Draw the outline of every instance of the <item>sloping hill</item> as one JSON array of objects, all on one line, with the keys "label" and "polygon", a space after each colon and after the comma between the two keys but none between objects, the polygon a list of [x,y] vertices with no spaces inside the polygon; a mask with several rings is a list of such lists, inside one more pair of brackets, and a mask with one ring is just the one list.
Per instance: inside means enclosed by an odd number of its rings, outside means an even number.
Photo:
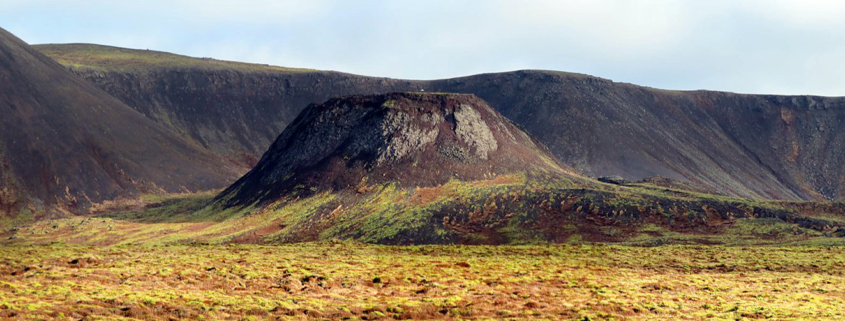
[{"label": "sloping hill", "polygon": [[275,136],[305,105],[335,96],[417,90],[473,93],[534,135],[565,163],[585,174],[595,176],[619,175],[632,181],[655,175],[688,182],[732,196],[785,199],[845,199],[845,168],[839,165],[845,161],[845,134],[838,130],[845,115],[845,99],[803,96],[746,95],[704,91],[687,92],[652,89],[584,75],[547,71],[519,71],[431,81],[404,81],[316,71],[280,69],[276,67],[218,62],[214,60],[180,57],[178,66],[145,58],[155,53],[139,50],[125,50],[121,59],[113,59],[115,48],[90,45],[48,45],[37,47],[62,62],[72,70],[158,122],[176,130],[217,152],[253,164]]},{"label": "sloping hill", "polygon": [[687,92],[658,90],[581,75],[541,71],[520,71],[509,73],[481,75],[431,82],[430,89],[474,93],[487,100],[504,115],[525,127],[566,163],[589,175],[620,175],[631,180],[656,175],[690,181],[734,196],[788,199],[843,199],[845,170],[839,165],[845,161],[845,133],[829,129],[841,126],[845,113],[845,99],[824,97],[751,95],[703,91]]},{"label": "sloping hill", "polygon": [[24,218],[33,215],[69,213],[87,213],[88,206],[117,198],[130,198],[146,193],[194,191],[221,187],[234,179],[239,171],[200,147],[187,142],[86,81],[70,73],[63,67],[6,31],[0,28],[0,156],[2,163],[0,174],[0,208],[6,218],[22,213]]}]

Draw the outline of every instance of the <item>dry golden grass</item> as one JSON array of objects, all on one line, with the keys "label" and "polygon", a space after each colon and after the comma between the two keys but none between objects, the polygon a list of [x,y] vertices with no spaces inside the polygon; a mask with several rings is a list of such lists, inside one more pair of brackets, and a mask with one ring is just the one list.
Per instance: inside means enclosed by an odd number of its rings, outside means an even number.
[{"label": "dry golden grass", "polygon": [[82,247],[66,245],[9,246],[0,249],[0,317],[15,319],[157,320],[164,319],[249,320],[268,319],[453,319],[680,320],[793,319],[838,320],[845,318],[843,293],[845,260],[845,249],[820,247],[771,247],[667,246],[651,248],[595,245],[533,246],[429,246],[395,247],[338,242],[276,246],[239,245]]}]

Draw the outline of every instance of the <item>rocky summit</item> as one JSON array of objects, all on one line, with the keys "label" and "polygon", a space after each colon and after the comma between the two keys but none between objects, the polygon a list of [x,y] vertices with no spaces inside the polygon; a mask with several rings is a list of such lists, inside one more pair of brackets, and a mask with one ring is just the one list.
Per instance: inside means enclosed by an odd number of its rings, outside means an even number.
[{"label": "rocky summit", "polygon": [[319,191],[353,189],[369,183],[395,182],[403,186],[432,186],[454,180],[478,180],[498,175],[518,172],[536,175],[570,175],[571,171],[557,161],[546,148],[479,98],[469,94],[407,93],[392,93],[386,95],[352,96],[332,99],[322,104],[313,104],[306,108],[294,122],[283,131],[253,170],[225,191],[222,195],[231,197],[230,204],[248,204],[271,201],[291,192],[313,193]]}]

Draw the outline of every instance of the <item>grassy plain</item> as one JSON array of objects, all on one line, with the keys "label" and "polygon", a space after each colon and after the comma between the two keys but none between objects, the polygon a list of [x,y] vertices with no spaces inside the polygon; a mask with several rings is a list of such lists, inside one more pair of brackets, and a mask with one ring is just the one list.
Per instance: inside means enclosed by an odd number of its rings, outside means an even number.
[{"label": "grassy plain", "polygon": [[316,319],[378,320],[383,319],[530,319],[569,320],[737,320],[766,319],[845,320],[845,276],[845,247],[739,247],[672,245],[656,247],[636,247],[612,245],[452,246],[381,246],[347,242],[326,242],[283,245],[222,245],[120,246],[96,247],[65,245],[11,245],[0,248],[0,317],[14,319],[132,320],[175,319],[239,320],[281,319],[285,320]]},{"label": "grassy plain", "polygon": [[[44,320],[208,320],[319,319],[336,320],[445,319],[490,320],[513,319],[558,320],[845,320],[845,238],[835,237],[833,227],[807,228],[773,215],[790,208],[832,226],[842,220],[840,204],[774,204],[695,194],[662,188],[602,186],[589,190],[553,189],[540,185],[528,185],[519,177],[498,177],[476,182],[454,182],[430,188],[398,189],[393,185],[367,186],[368,193],[349,203],[336,203],[344,197],[321,192],[309,197],[287,199],[263,208],[221,210],[212,205],[215,192],[167,197],[148,197],[124,210],[19,224],[0,230],[0,319]],[[406,230],[423,231],[432,225],[446,232],[469,227],[433,216],[440,212],[495,217],[497,204],[504,206],[510,199],[525,215],[504,218],[510,223],[496,228],[511,242],[501,246],[434,245],[418,246],[386,246],[334,240],[340,238],[379,243]],[[702,229],[677,229],[674,224],[688,224],[688,220],[666,220],[667,212],[626,224],[579,220],[579,216],[560,216],[540,222],[549,204],[564,206],[576,198],[589,201],[593,208],[633,209],[664,201],[695,211],[699,200],[710,206],[745,209],[756,216],[720,219],[693,225]],[[572,234],[556,246],[532,232],[538,225],[561,225],[559,232]],[[589,243],[588,237],[602,236],[616,244]],[[320,242],[297,243],[296,235],[307,235]],[[240,243],[287,243],[282,245],[245,245]],[[617,210],[604,217],[625,217]],[[706,223],[721,223],[713,230]],[[532,245],[515,245],[528,240]]]}]

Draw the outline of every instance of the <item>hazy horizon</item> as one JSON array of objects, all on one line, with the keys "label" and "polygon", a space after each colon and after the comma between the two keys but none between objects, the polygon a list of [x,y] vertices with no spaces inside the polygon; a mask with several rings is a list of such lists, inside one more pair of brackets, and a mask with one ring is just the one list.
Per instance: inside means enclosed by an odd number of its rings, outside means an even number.
[{"label": "hazy horizon", "polygon": [[29,43],[90,43],[130,48],[156,50],[197,57],[344,72],[402,79],[437,79],[524,69],[541,69],[580,73],[649,87],[680,90],[710,90],[766,94],[845,96],[845,60],[845,1],[719,1],[697,2],[669,1],[480,1],[369,1],[359,2],[323,1],[149,1],[142,3],[115,3],[99,0],[79,4],[53,0],[10,1],[0,4],[1,26]]}]

